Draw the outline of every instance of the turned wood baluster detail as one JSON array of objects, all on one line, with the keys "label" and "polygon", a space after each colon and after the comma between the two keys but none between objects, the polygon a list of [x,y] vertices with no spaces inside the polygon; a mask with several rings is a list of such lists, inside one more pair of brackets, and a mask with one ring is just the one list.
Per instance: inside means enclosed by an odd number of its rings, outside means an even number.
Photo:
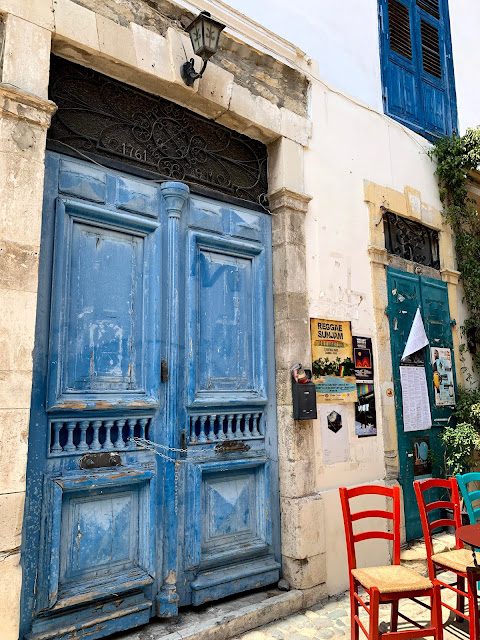
[{"label": "turned wood baluster detail", "polygon": [[203,444],[207,442],[206,431],[206,429],[205,424],[208,416],[207,415],[203,415],[199,417],[200,423],[200,433],[198,441],[199,444]]},{"label": "turned wood baluster detail", "polygon": [[253,416],[253,420],[252,437],[260,437],[261,435],[260,431],[259,430],[259,423],[260,413],[254,413]]},{"label": "turned wood baluster detail", "polygon": [[79,423],[80,429],[80,441],[77,447],[77,451],[85,451],[90,450],[86,440],[86,436],[87,430],[90,424],[90,420],[83,420]]},{"label": "turned wood baluster detail", "polygon": [[76,421],[68,421],[67,424],[67,428],[68,434],[67,443],[65,447],[65,451],[67,452],[71,452],[76,451],[76,447],[73,441],[74,430],[75,430],[76,425]]},{"label": "turned wood baluster detail", "polygon": [[216,414],[212,414],[214,415],[209,416],[209,428],[208,441],[212,441],[216,439],[215,430],[215,426]]},{"label": "turned wood baluster detail", "polygon": [[51,450],[52,453],[58,453],[63,451],[62,447],[61,447],[59,439],[60,437],[60,431],[63,425],[63,422],[58,421],[53,423],[54,435],[54,441]]},{"label": "turned wood baluster detail", "polygon": [[241,439],[245,437],[243,432],[241,430],[241,421],[243,417],[243,414],[236,414],[235,419],[236,424],[235,439]]},{"label": "turned wood baluster detail", "polygon": [[233,439],[234,437],[232,425],[234,419],[234,415],[230,413],[227,417],[227,426],[226,439]]},{"label": "turned wood baluster detail", "polygon": [[102,425],[102,421],[100,420],[94,420],[92,424],[93,428],[93,439],[90,448],[91,451],[100,451],[102,447],[101,447],[99,439],[99,432],[100,428]]},{"label": "turned wood baluster detail", "polygon": [[197,444],[198,442],[198,438],[196,432],[196,426],[197,416],[194,416],[190,417],[190,443],[193,444]]},{"label": "turned wood baluster detail", "polygon": [[137,418],[129,418],[127,421],[127,425],[128,447],[130,449],[136,449],[136,446],[134,441],[133,441],[135,426],[137,422]]},{"label": "turned wood baluster detail", "polygon": [[218,440],[224,440],[226,439],[226,435],[224,431],[224,423],[226,416],[225,414],[221,414],[220,416],[219,414],[219,427],[217,435]]},{"label": "turned wood baluster detail", "polygon": [[252,437],[252,435],[250,431],[250,419],[252,414],[250,413],[246,413],[248,414],[244,414],[245,423],[244,426],[244,438],[248,438]]},{"label": "turned wood baluster detail", "polygon": [[125,449],[126,447],[125,442],[123,438],[123,429],[126,423],[126,419],[120,419],[115,421],[118,431],[117,440],[116,438],[115,447],[117,449]]}]

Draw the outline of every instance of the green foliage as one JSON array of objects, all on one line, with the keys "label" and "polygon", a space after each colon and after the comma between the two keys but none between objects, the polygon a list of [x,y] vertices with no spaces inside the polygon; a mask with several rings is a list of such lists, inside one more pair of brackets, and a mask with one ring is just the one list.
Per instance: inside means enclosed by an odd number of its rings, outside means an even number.
[{"label": "green foliage", "polygon": [[459,389],[457,402],[454,414],[458,423],[468,423],[475,427],[480,432],[480,389]]},{"label": "green foliage", "polygon": [[[436,171],[439,181],[441,199],[444,205],[444,215],[455,234],[455,244],[458,266],[463,281],[465,296],[469,311],[469,316],[462,328],[463,333],[476,343],[480,342],[480,220],[475,203],[468,195],[468,172],[476,168],[480,163],[480,129],[468,129],[463,137],[445,137],[436,142],[429,155],[438,162]],[[473,355],[473,364],[476,370],[480,372],[480,353]],[[465,345],[461,348],[465,352]]]},{"label": "green foliage", "polygon": [[312,372],[315,377],[322,376],[349,376],[354,375],[354,364],[350,357],[343,360],[338,357],[332,361],[328,358],[319,358],[312,362]]},{"label": "green foliage", "polygon": [[446,476],[452,476],[469,472],[474,464],[474,455],[476,451],[480,451],[480,435],[472,424],[464,423],[460,423],[456,427],[446,426],[439,436],[445,448],[445,464]]}]

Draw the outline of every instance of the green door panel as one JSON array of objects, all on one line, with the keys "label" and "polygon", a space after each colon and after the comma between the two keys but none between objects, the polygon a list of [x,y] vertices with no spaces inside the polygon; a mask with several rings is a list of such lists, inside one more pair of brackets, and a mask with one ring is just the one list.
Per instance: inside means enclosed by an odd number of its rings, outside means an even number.
[{"label": "green door panel", "polygon": [[[433,373],[430,361],[430,346],[451,348],[453,357],[453,348],[448,301],[447,284],[441,281],[401,271],[387,267],[388,312],[390,328],[392,360],[400,473],[399,479],[404,495],[406,534],[408,541],[422,536],[422,532],[419,514],[413,487],[413,481],[421,476],[414,476],[414,443],[420,438],[427,436],[433,462],[432,475],[438,478],[442,473],[443,450],[438,436],[441,430],[446,424],[452,412],[450,407],[435,408],[433,390]],[[420,309],[426,332],[430,345],[423,350],[432,419],[432,429],[409,432],[404,432],[402,401],[402,394],[399,369],[402,356],[417,308]]]}]

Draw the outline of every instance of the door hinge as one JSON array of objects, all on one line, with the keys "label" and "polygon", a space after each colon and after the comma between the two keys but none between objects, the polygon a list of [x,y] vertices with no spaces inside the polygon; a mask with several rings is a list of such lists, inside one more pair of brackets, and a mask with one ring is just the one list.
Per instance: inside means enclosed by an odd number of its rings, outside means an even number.
[{"label": "door hinge", "polygon": [[168,365],[165,359],[163,357],[161,360],[161,381],[163,382],[167,382],[169,378]]}]

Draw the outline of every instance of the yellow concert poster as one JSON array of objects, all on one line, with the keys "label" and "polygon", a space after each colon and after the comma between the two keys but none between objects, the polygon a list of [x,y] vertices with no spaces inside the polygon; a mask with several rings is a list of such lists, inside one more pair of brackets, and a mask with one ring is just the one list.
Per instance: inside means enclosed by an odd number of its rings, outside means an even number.
[{"label": "yellow concert poster", "polygon": [[351,328],[350,322],[346,321],[316,319],[310,318],[312,357],[312,381],[316,384],[317,402],[344,403],[357,402],[357,394]]}]

